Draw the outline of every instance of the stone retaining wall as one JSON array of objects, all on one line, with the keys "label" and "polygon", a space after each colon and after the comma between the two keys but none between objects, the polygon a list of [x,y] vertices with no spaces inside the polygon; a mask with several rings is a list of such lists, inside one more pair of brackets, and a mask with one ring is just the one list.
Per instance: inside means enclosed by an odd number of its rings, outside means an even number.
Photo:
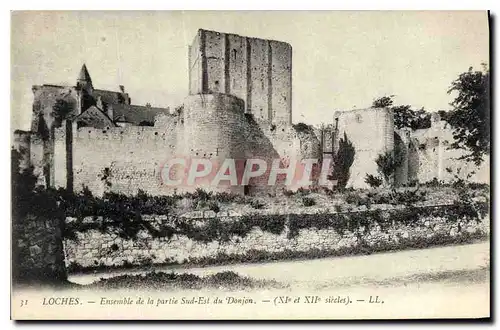
[{"label": "stone retaining wall", "polygon": [[66,279],[67,277],[64,259],[63,244],[61,228],[59,221],[51,219],[42,219],[28,216],[22,221],[13,223],[12,234],[12,254],[13,280],[17,282],[37,280],[42,281],[57,281]]},{"label": "stone retaining wall", "polygon": [[[254,227],[243,237],[233,236],[227,241],[218,241],[204,242],[191,239],[184,235],[174,235],[170,238],[152,238],[148,232],[141,230],[136,240],[124,239],[115,234],[91,230],[84,233],[77,233],[77,240],[65,240],[66,265],[82,267],[123,266],[152,264],[187,263],[197,263],[211,260],[215,262],[222,256],[244,257],[247,253],[261,253],[272,254],[289,253],[303,255],[309,251],[326,252],[336,254],[361,247],[372,247],[376,250],[383,246],[391,246],[391,249],[405,249],[409,241],[433,245],[439,244],[432,241],[444,238],[458,238],[462,235],[473,234],[482,234],[486,232],[483,224],[475,221],[448,221],[443,218],[423,218],[412,223],[393,223],[388,229],[375,224],[369,228],[361,226],[355,229],[340,232],[334,228],[326,228],[318,229],[314,227],[315,218],[320,221],[319,215],[307,215],[312,224],[291,236],[289,220],[280,234],[276,234]],[[145,220],[161,223],[168,220],[163,216],[144,216]],[[225,222],[237,221],[241,217],[226,215],[220,219],[223,226]],[[209,219],[190,219],[202,226]],[[329,215],[321,214],[323,218]]]}]

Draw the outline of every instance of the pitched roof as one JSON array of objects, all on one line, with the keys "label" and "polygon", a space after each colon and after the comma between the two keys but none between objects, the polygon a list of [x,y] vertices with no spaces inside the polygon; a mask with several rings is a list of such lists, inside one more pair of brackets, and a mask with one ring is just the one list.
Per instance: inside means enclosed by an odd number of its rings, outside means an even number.
[{"label": "pitched roof", "polygon": [[115,104],[124,103],[124,98],[122,94],[123,93],[112,91],[106,90],[94,89],[92,93],[94,98],[96,99],[100,96],[102,101],[105,103],[114,105]]},{"label": "pitched roof", "polygon": [[76,117],[77,122],[83,126],[99,128],[111,127],[116,126],[113,122],[108,116],[108,115],[95,106],[91,106],[86,110]]},{"label": "pitched roof", "polygon": [[154,123],[154,119],[156,115],[161,114],[170,114],[169,109],[163,108],[148,107],[144,106],[121,104],[112,104],[113,112],[113,120],[119,122],[126,122],[131,123],[137,125],[144,121]]}]

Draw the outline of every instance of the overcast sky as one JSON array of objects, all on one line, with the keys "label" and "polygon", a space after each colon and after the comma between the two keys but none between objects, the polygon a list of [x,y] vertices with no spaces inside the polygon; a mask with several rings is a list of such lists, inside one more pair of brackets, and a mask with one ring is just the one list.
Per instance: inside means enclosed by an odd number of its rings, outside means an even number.
[{"label": "overcast sky", "polygon": [[14,12],[12,16],[12,128],[29,129],[30,125],[33,98],[31,86],[37,84],[75,84],[81,65],[86,62],[95,88],[118,90],[118,85],[124,85],[134,104],[160,106],[174,106],[182,102],[188,91],[187,48],[199,28],[289,42],[293,48],[293,121],[315,124],[329,121],[334,111],[368,107],[375,97],[394,94],[396,104],[410,104],[417,108],[424,107],[429,110],[447,110],[453,97],[446,93],[450,83],[470,66],[478,67],[489,58],[487,12],[367,12],[303,12],[299,11],[277,12],[88,12]]}]

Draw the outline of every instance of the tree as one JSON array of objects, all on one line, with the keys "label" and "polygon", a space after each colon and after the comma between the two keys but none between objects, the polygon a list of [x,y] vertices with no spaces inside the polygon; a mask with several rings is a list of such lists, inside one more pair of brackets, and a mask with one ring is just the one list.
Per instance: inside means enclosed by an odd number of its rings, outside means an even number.
[{"label": "tree", "polygon": [[74,104],[71,102],[67,100],[63,99],[57,99],[53,107],[53,111],[54,123],[55,127],[60,127],[62,123],[65,119],[68,119],[69,115],[73,112],[74,108]]},{"label": "tree", "polygon": [[402,150],[399,148],[395,148],[394,152],[388,151],[384,153],[379,155],[376,160],[378,171],[382,176],[384,180],[387,185],[391,185],[394,174],[396,170],[401,164],[403,160]]},{"label": "tree", "polygon": [[337,153],[333,156],[333,172],[331,176],[331,180],[337,180],[337,187],[341,189],[345,188],[350,177],[350,168],[354,161],[355,149],[351,141],[350,141],[347,136],[344,132],[344,138],[339,139],[339,145]]},{"label": "tree", "polygon": [[468,161],[472,161],[477,165],[481,164],[485,155],[489,154],[490,150],[490,75],[489,68],[483,63],[483,71],[474,71],[471,66],[467,72],[460,74],[458,78],[451,83],[448,94],[456,92],[457,96],[450,105],[454,108],[449,114],[448,121],[453,129],[454,142],[449,147],[456,149],[464,149],[469,152],[460,158]]},{"label": "tree", "polygon": [[382,108],[389,107],[393,105],[393,99],[394,95],[389,95],[391,96],[384,96],[374,100],[372,104],[372,107],[375,108]]},{"label": "tree", "polygon": [[400,129],[404,127],[410,128],[413,130],[429,128],[431,125],[431,114],[426,111],[422,108],[419,110],[413,110],[410,105],[391,106],[394,114],[394,124],[397,129]]},{"label": "tree", "polygon": [[438,113],[440,117],[440,119],[445,121],[448,122],[449,120],[450,114],[451,113],[444,110],[439,110]]}]

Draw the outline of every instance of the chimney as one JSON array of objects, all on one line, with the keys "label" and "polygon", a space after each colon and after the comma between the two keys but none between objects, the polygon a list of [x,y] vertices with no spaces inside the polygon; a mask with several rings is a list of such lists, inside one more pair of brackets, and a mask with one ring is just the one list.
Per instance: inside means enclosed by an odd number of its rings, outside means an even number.
[{"label": "chimney", "polygon": [[107,114],[110,119],[114,122],[115,121],[113,115],[114,117],[113,108],[111,104],[108,104],[107,107]]},{"label": "chimney", "polygon": [[124,85],[119,85],[119,88],[122,93],[125,93],[125,90]]},{"label": "chimney", "polygon": [[96,107],[100,109],[101,110],[105,109],[104,108],[104,107],[101,96],[98,96],[96,103]]}]

